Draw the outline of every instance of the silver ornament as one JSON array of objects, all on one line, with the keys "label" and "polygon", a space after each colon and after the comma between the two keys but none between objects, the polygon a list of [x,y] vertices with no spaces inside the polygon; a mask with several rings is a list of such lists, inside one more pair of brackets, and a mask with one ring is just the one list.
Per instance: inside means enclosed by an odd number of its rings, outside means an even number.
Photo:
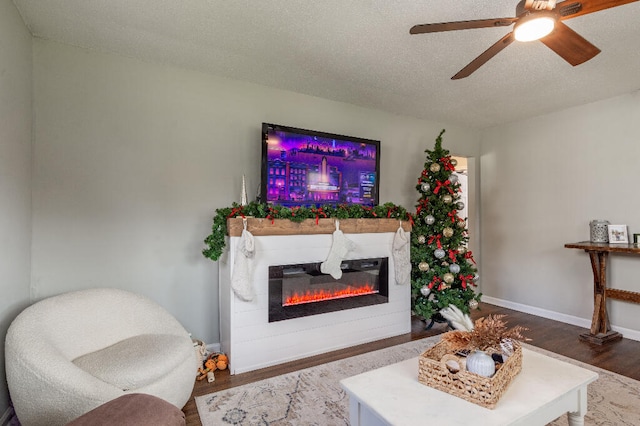
[{"label": "silver ornament", "polygon": [[424,285],[420,290],[421,294],[426,297],[431,293],[431,289],[428,286]]},{"label": "silver ornament", "polygon": [[453,236],[454,232],[453,228],[447,227],[443,229],[443,233],[444,237],[450,238],[449,237]]},{"label": "silver ornament", "polygon": [[432,225],[435,221],[435,220],[434,216],[430,215],[427,215],[425,218],[425,223],[428,225]]},{"label": "silver ornament", "polygon": [[423,244],[425,244],[426,240],[426,237],[423,235],[419,235],[417,239],[418,243]]},{"label": "silver ornament", "polygon": [[422,192],[427,193],[430,191],[430,184],[425,182],[426,183],[422,183],[421,188]]},{"label": "silver ornament", "polygon": [[443,275],[443,279],[445,283],[449,284],[453,283],[455,277],[450,273],[446,273]]},{"label": "silver ornament", "polygon": [[456,204],[456,206],[457,210],[461,210],[464,209],[465,205],[464,202],[460,201],[459,200]]},{"label": "silver ornament", "polygon": [[459,273],[461,268],[460,267],[458,264],[454,263],[449,265],[449,270],[454,274],[455,274]]},{"label": "silver ornament", "polygon": [[458,176],[456,174],[452,174],[449,178],[449,180],[451,183],[452,184],[456,184],[458,181]]},{"label": "silver ornament", "polygon": [[434,173],[436,173],[440,171],[441,167],[438,163],[432,163],[430,166],[430,171]]},{"label": "silver ornament", "polygon": [[444,258],[446,253],[445,252],[443,249],[437,248],[434,252],[435,257],[439,259],[440,259]]},{"label": "silver ornament", "polygon": [[473,278],[473,281],[476,282],[478,281],[480,277],[478,273],[476,273]]},{"label": "silver ornament", "polygon": [[453,199],[451,195],[450,194],[446,194],[442,197],[442,201],[446,204],[448,204],[452,203]]},{"label": "silver ornament", "polygon": [[479,304],[478,304],[477,300],[473,299],[471,299],[468,303],[469,308],[472,309],[478,309]]},{"label": "silver ornament", "polygon": [[429,270],[429,264],[426,262],[420,262],[418,266],[419,270],[423,272],[425,272]]}]

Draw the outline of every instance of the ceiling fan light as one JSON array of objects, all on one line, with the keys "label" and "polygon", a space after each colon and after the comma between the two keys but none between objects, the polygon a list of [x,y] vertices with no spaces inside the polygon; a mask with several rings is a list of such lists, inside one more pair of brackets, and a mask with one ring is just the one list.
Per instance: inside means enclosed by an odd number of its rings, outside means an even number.
[{"label": "ceiling fan light", "polygon": [[537,40],[547,35],[553,31],[556,20],[554,15],[543,13],[535,13],[522,18],[517,22],[514,28],[514,36],[516,40],[524,42]]}]

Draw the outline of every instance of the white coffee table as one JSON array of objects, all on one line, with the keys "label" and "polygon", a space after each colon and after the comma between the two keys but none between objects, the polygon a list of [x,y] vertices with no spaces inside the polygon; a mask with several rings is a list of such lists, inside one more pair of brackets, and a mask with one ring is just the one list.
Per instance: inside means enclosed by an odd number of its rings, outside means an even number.
[{"label": "white coffee table", "polygon": [[515,377],[494,409],[488,409],[422,384],[418,380],[418,357],[341,380],[341,384],[350,398],[350,426],[403,425],[415,426],[420,424],[477,426],[518,425],[544,425],[567,413],[570,426],[584,425],[584,416],[587,411],[587,385],[598,378],[598,373],[523,348],[523,364],[521,373]]}]

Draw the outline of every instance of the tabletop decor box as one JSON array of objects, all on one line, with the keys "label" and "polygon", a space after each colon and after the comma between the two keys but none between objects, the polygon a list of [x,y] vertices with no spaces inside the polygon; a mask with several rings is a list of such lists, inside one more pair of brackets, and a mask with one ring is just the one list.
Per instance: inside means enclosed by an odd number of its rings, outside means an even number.
[{"label": "tabletop decor box", "polygon": [[459,365],[464,365],[464,359],[450,352],[446,342],[441,342],[422,353],[419,359],[419,371],[418,378],[421,383],[489,409],[493,409],[512,381],[522,369],[522,349],[519,343],[514,343],[514,352],[503,363],[498,365],[495,374],[490,377],[484,377],[467,371],[463,368],[453,373],[447,366],[446,361],[450,359],[456,359]]}]

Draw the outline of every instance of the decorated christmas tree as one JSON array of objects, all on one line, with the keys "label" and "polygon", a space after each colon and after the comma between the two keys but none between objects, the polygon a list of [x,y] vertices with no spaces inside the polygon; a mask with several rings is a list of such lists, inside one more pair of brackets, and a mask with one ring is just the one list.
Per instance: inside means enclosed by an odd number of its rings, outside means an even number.
[{"label": "decorated christmas tree", "polygon": [[434,149],[425,151],[427,155],[423,170],[418,180],[416,188],[420,195],[417,205],[411,240],[411,264],[412,308],[415,314],[427,321],[431,320],[429,327],[436,321],[444,321],[438,311],[450,305],[455,305],[465,313],[477,307],[481,294],[476,294],[475,289],[479,277],[474,258],[468,248],[467,218],[458,217],[458,212],[464,208],[464,203],[460,200],[461,186],[455,173],[456,160],[451,158],[449,151],[442,148],[443,129],[436,141]]}]

